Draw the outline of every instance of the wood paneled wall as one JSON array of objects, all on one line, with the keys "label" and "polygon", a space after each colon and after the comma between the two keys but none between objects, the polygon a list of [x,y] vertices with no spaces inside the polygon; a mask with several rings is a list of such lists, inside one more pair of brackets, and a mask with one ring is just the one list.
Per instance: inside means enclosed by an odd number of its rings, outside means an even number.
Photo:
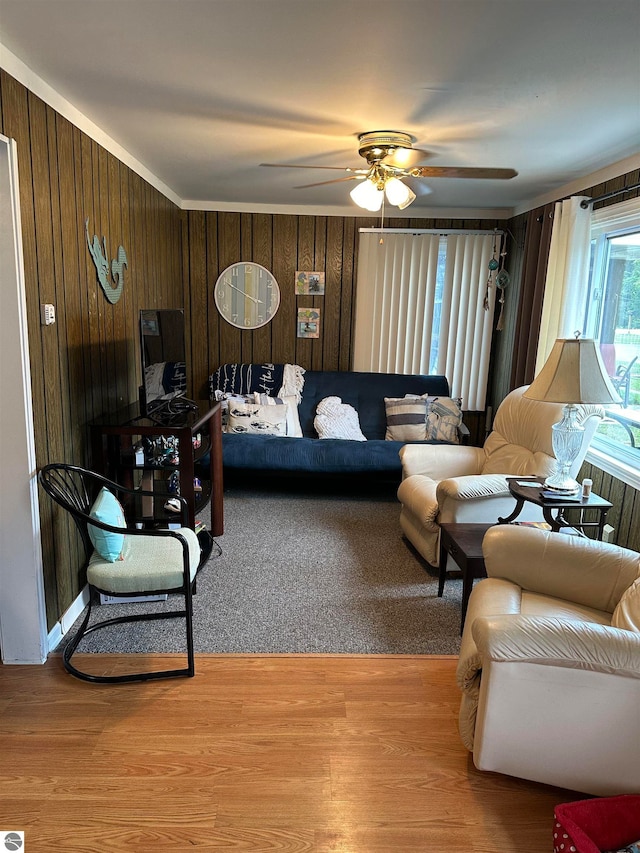
[{"label": "wood paneled wall", "polygon": [[[185,306],[191,318],[191,363],[193,370],[193,394],[206,398],[208,376],[223,362],[291,362],[313,370],[350,370],[352,360],[353,328],[359,228],[379,227],[378,217],[361,218],[202,212],[190,211],[184,224],[185,288]],[[220,318],[213,300],[213,289],[219,275],[228,265],[239,261],[255,261],[273,272],[280,286],[281,304],[274,321],[255,331],[238,330]],[[466,228],[471,230],[501,228],[500,220],[407,219],[388,220],[385,226],[393,228],[438,229]],[[295,270],[325,271],[325,296],[296,296],[294,290]],[[297,307],[320,307],[320,338],[311,340],[296,337]],[[472,443],[484,441],[485,414],[465,413],[465,422],[470,430]]]},{"label": "wood paneled wall", "polygon": [[[88,465],[88,422],[103,413],[137,399],[140,374],[138,339],[138,312],[141,307],[182,307],[182,215],[177,207],[3,70],[0,75],[0,132],[17,141],[36,454],[38,467],[55,460]],[[80,573],[82,561],[76,530],[43,492],[40,498],[47,618],[50,628],[80,592],[84,579]],[[125,247],[128,259],[122,296],[115,306],[108,302],[99,284],[85,235],[85,221],[88,217],[89,235],[105,236],[109,260],[116,255],[119,244]],[[40,326],[40,304],[49,302],[56,306],[56,324]]]},{"label": "wood paneled wall", "polygon": [[[578,476],[579,481],[586,477],[593,479],[593,491],[613,504],[607,516],[607,523],[614,528],[613,541],[622,546],[640,552],[640,491],[588,463],[584,463]],[[588,520],[596,520],[595,517]]]}]

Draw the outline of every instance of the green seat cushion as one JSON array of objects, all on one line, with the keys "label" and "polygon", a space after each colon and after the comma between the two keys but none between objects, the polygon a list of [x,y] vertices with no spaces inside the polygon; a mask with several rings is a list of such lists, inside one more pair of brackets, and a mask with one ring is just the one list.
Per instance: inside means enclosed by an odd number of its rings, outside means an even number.
[{"label": "green seat cushion", "polygon": [[[87,579],[90,584],[108,593],[134,593],[173,589],[181,587],[183,582],[183,550],[180,541],[172,537],[126,534],[124,538],[123,559],[113,562],[104,559],[96,549],[93,554],[87,567]],[[190,573],[191,581],[195,576],[200,558],[200,546],[195,532],[189,528],[181,528],[175,531],[186,539],[188,544]]]},{"label": "green seat cushion", "polygon": [[[89,513],[91,518],[114,527],[126,528],[126,521],[122,507],[117,499],[107,488],[103,487],[96,498]],[[119,560],[124,545],[124,535],[104,530],[89,524],[88,533],[94,547],[104,560],[111,562]]]}]

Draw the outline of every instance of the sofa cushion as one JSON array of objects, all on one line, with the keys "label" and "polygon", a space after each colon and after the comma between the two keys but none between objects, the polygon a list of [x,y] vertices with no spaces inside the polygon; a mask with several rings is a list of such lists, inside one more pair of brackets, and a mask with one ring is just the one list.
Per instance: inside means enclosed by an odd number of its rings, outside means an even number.
[{"label": "sofa cushion", "polygon": [[[87,568],[87,579],[90,584],[105,592],[122,594],[181,588],[183,581],[183,546],[177,538],[168,536],[125,535],[124,539],[123,560],[116,563],[111,563],[101,557],[97,551],[92,555]],[[189,554],[189,566],[191,581],[195,577],[201,554],[199,541],[194,531],[189,528],[181,528],[174,531],[186,540]]]},{"label": "sofa cushion", "polygon": [[367,441],[360,428],[358,414],[352,406],[343,403],[339,397],[330,396],[323,399],[318,405],[314,425],[320,439],[340,439],[354,441]]},{"label": "sofa cushion", "polygon": [[427,399],[422,397],[412,395],[401,398],[384,397],[387,424],[385,438],[386,440],[407,441],[423,441],[426,437]]},{"label": "sofa cushion", "polygon": [[462,422],[461,399],[446,397],[428,397],[427,402],[426,427],[426,439],[444,441],[450,443],[459,443],[459,428]]},{"label": "sofa cushion", "polygon": [[303,437],[298,414],[298,404],[295,396],[275,397],[257,392],[254,392],[254,402],[262,406],[269,405],[283,405],[287,406],[286,424],[286,435],[292,437]]},{"label": "sofa cushion", "polygon": [[216,390],[213,395],[213,400],[220,403],[221,410],[222,425],[224,429],[228,424],[228,412],[229,402],[240,403],[251,403],[255,402],[253,395],[243,395]]},{"label": "sofa cushion", "polygon": [[230,434],[223,434],[223,460],[225,471],[273,471],[289,474],[339,475],[366,474],[376,475],[376,478],[398,481],[401,473],[399,450],[404,443],[382,440],[368,440],[364,442],[346,441],[342,439],[293,438],[264,435]]},{"label": "sofa cushion", "polygon": [[278,436],[286,436],[287,406],[283,405],[263,406],[252,403],[242,403],[230,402],[229,409],[227,432],[231,433],[252,434],[266,434]]},{"label": "sofa cushion", "polygon": [[[116,497],[107,488],[103,487],[96,498],[90,510],[90,517],[105,524],[121,528],[127,528],[123,509]],[[121,559],[124,541],[124,534],[116,533],[99,528],[89,524],[88,529],[89,536],[94,547],[100,558],[108,562],[114,562]]]}]

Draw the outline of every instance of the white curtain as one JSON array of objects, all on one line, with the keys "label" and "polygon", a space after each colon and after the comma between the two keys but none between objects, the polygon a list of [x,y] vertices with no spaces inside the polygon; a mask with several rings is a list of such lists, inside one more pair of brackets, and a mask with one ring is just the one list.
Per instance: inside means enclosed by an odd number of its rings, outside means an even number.
[{"label": "white curtain", "polygon": [[591,206],[582,209],[580,202],[589,198],[576,196],[556,203],[545,286],[535,374],[541,370],[557,338],[573,337],[575,331],[583,331],[582,327],[589,271]]},{"label": "white curtain", "polygon": [[[438,345],[434,372],[446,375],[450,383],[452,396],[462,397],[465,410],[484,410],[496,288],[490,287],[488,311],[483,308],[489,264],[496,235],[448,235],[444,268],[438,274],[441,234],[385,233],[380,244],[380,232],[360,232],[354,342],[354,370],[396,373],[429,373],[432,345]],[[441,297],[441,312],[436,311],[437,302]]]}]

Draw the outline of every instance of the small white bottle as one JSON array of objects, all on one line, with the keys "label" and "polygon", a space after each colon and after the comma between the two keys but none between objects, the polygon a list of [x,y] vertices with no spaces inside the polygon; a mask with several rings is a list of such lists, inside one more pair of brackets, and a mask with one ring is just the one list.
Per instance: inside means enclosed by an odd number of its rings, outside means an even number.
[{"label": "small white bottle", "polygon": [[590,497],[592,489],[592,479],[588,478],[584,478],[582,482],[582,498],[587,499]]}]

